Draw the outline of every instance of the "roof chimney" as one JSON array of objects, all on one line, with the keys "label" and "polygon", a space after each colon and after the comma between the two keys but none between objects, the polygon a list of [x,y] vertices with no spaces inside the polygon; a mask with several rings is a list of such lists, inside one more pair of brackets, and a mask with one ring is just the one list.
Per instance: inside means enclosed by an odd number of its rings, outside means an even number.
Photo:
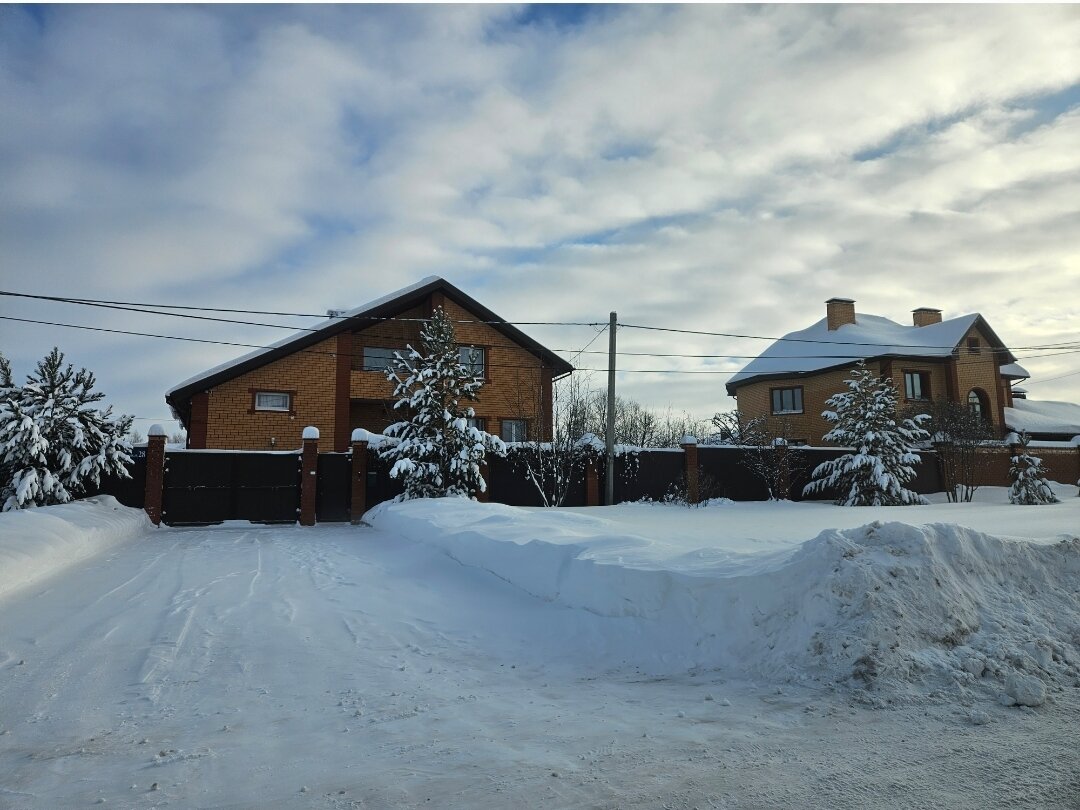
[{"label": "roof chimney", "polygon": [[919,327],[940,323],[942,322],[941,310],[932,308],[922,307],[912,311],[913,313],[913,322],[914,326]]},{"label": "roof chimney", "polygon": [[827,317],[828,329],[831,331],[835,330],[844,325],[856,323],[854,301],[853,299],[834,297],[826,301],[827,309]]}]

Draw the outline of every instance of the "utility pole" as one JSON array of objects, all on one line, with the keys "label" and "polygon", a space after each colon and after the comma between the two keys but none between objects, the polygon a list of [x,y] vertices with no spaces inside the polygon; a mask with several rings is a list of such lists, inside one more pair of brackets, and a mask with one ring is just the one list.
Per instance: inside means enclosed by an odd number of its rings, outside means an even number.
[{"label": "utility pole", "polygon": [[609,322],[609,356],[606,435],[606,462],[605,505],[614,505],[614,461],[615,413],[615,381],[617,313],[613,311],[610,315]]}]

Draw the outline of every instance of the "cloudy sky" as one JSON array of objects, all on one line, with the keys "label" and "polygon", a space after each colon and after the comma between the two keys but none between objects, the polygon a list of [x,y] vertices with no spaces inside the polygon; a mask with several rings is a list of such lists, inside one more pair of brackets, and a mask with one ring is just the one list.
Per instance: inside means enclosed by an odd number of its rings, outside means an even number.
[{"label": "cloudy sky", "polygon": [[[600,322],[617,310],[620,322],[747,335],[778,336],[819,320],[831,295],[855,298],[858,310],[908,322],[915,306],[937,307],[948,317],[980,311],[1030,371],[1031,398],[1080,400],[1080,6],[203,7],[0,7],[0,287],[7,291],[127,301],[315,313],[357,305],[430,274],[442,275],[510,321]],[[54,344],[98,374],[100,386],[119,409],[150,421],[168,416],[164,390],[244,349],[0,321],[0,347],[22,375]],[[621,350],[711,357],[620,357],[620,366],[676,373],[620,372],[619,391],[648,405],[705,415],[734,407],[723,386],[728,374],[762,348],[763,341],[624,329],[617,334]],[[283,331],[0,297],[0,315],[260,345],[281,338]],[[524,329],[583,368],[604,368],[603,354],[573,354],[597,335],[589,325]],[[1071,354],[1029,348],[1073,342]],[[274,321],[300,327],[311,320],[277,317]]]}]

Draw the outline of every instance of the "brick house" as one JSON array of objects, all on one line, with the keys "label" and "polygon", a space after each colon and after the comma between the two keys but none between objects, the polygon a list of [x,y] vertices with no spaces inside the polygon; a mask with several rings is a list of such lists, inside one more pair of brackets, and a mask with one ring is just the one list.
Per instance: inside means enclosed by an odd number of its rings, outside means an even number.
[{"label": "brick house", "polygon": [[394,352],[410,345],[419,348],[421,323],[440,305],[454,322],[464,362],[482,370],[486,381],[474,406],[479,426],[508,440],[550,439],[552,431],[552,387],[555,380],[572,372],[573,366],[442,278],[433,276],[357,308],[338,314],[308,330],[190,378],[167,392],[166,400],[187,431],[189,449],[289,449],[299,445],[301,429],[310,425],[319,428],[323,445],[341,451],[347,449],[353,428],[363,428],[378,433],[402,416],[393,409],[393,387],[384,374]]},{"label": "brick house", "polygon": [[999,439],[1006,431],[1005,408],[1013,407],[1012,383],[1029,376],[979,313],[942,321],[941,310],[925,308],[914,309],[912,325],[903,325],[879,316],[856,313],[854,300],[836,297],[826,302],[826,317],[806,329],[783,336],[727,382],[727,392],[737,400],[739,412],[749,417],[765,416],[787,420],[788,434],[794,441],[817,445],[832,425],[821,416],[830,395],[847,390],[844,383],[857,360],[864,359],[868,368],[894,381],[902,408],[943,398],[966,404],[983,416]]}]

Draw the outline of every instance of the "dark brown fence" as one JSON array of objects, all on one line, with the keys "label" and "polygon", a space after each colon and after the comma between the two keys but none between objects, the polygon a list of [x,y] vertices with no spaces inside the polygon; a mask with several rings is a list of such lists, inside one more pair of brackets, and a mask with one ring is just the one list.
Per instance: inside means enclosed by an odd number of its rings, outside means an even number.
[{"label": "dark brown fence", "polygon": [[[162,520],[170,525],[205,524],[231,520],[301,523],[358,521],[364,511],[403,492],[401,483],[389,477],[390,465],[364,444],[356,444],[351,452],[315,454],[314,476],[303,474],[301,453],[218,451],[170,451],[156,456],[164,459],[161,491],[155,494],[147,474],[147,452],[138,447],[130,479],[106,479],[99,491],[116,496],[124,505],[151,509],[155,498],[161,509]],[[747,464],[751,449],[725,446],[704,446],[684,449],[646,449],[616,456],[614,489],[615,501],[660,500],[678,489],[687,494],[689,480],[695,478],[700,497],[725,497],[734,500],[765,500],[768,490]],[[517,506],[542,506],[544,502],[520,459],[491,457],[486,470],[487,500]],[[846,453],[840,448],[790,448],[796,471],[791,480],[790,497],[799,501],[816,465]],[[589,506],[589,493],[603,492],[603,459],[576,473],[563,506]],[[1035,448],[1035,452],[1047,458],[1053,480],[1071,482],[1080,474],[1080,448]],[[943,491],[937,453],[925,450],[910,488],[922,494]],[[1009,448],[987,449],[987,480],[978,481],[983,485],[1006,485]],[[307,494],[313,507],[304,507],[303,486],[315,486],[315,492]],[[688,476],[687,467],[696,458],[697,476]],[[837,494],[825,491],[817,499],[833,499]],[[359,509],[353,500],[363,497],[364,503]],[[600,484],[590,488],[588,478]]]}]

